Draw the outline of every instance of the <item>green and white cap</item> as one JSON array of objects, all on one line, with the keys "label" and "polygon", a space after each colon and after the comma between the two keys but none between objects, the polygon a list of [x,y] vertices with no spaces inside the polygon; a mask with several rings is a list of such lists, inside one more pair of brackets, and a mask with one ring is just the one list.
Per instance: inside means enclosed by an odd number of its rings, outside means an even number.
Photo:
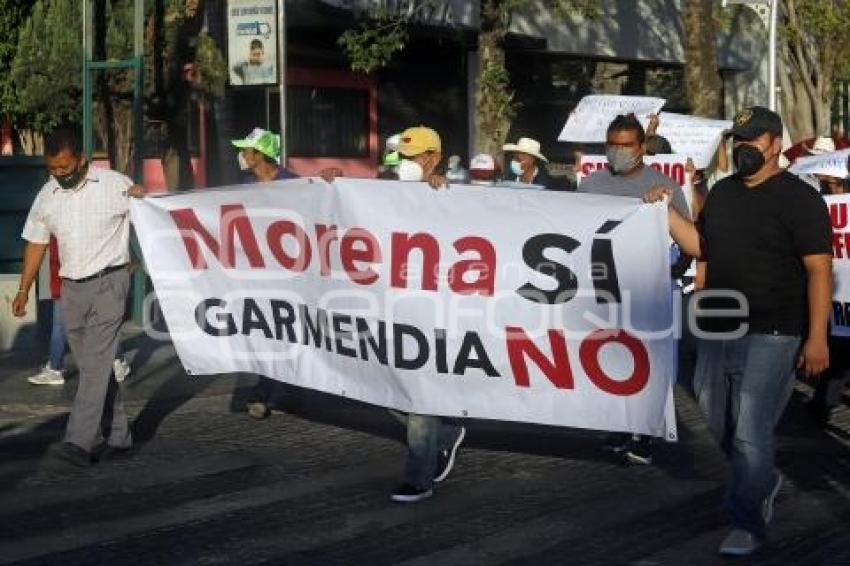
[{"label": "green and white cap", "polygon": [[250,134],[243,139],[239,140],[232,140],[233,146],[242,149],[247,148],[251,148],[275,160],[280,163],[281,148],[280,145],[280,136],[270,131],[259,128],[255,128]]}]

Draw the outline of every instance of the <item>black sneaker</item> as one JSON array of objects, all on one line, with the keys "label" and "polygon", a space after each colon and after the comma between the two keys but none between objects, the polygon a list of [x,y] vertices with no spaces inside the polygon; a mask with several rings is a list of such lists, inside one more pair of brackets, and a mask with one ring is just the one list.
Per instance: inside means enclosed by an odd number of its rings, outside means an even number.
[{"label": "black sneaker", "polygon": [[611,433],[604,439],[603,448],[608,451],[618,454],[624,453],[628,449],[631,442],[632,435],[625,433]]},{"label": "black sneaker", "polygon": [[93,463],[93,457],[91,453],[71,443],[63,442],[55,445],[50,448],[49,452],[51,456],[64,462],[79,467],[90,467]]},{"label": "black sneaker", "polygon": [[430,497],[433,495],[433,489],[421,489],[406,483],[395,490],[395,491],[391,496],[391,501],[402,503],[413,503],[421,501]]},{"label": "black sneaker", "polygon": [[640,436],[636,435],[632,441],[628,445],[627,449],[623,452],[626,463],[640,465],[652,465],[652,448],[651,437],[647,436]]},{"label": "black sneaker", "polygon": [[455,459],[458,449],[465,437],[465,427],[461,427],[457,437],[450,448],[439,452],[437,466],[435,472],[434,482],[439,483],[446,479],[453,467]]}]

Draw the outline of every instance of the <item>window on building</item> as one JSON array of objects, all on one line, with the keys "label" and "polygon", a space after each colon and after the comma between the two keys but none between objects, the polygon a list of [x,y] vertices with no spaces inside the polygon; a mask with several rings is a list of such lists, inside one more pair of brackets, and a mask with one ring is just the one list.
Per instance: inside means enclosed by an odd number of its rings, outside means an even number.
[{"label": "window on building", "polygon": [[[348,157],[361,158],[369,156],[368,136],[369,132],[369,92],[364,89],[335,88],[293,85],[287,87],[287,154],[292,157]],[[268,104],[268,128],[274,131],[279,130],[279,92],[270,89]]]}]

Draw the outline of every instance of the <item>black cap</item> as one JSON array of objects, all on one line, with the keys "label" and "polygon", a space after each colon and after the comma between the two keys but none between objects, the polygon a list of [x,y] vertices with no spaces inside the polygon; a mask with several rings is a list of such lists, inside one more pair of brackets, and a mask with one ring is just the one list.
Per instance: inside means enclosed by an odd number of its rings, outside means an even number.
[{"label": "black cap", "polygon": [[743,109],[738,112],[734,118],[733,122],[733,126],[730,132],[732,136],[747,140],[751,140],[765,133],[770,133],[778,137],[783,135],[783,127],[781,117],[776,113],[764,107],[758,106],[752,106]]}]

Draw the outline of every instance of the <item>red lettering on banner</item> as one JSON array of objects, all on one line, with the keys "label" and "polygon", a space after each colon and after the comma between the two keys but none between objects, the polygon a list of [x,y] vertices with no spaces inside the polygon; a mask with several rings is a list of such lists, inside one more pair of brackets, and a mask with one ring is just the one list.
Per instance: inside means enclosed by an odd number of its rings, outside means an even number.
[{"label": "red lettering on banner", "polygon": [[[648,382],[650,371],[650,363],[648,353],[645,346],[641,341],[624,331],[597,330],[585,339],[580,346],[580,358],[583,369],[593,383],[600,389],[611,394],[623,396],[633,395],[641,391]],[[602,347],[610,343],[616,343],[626,347],[632,356],[634,368],[631,376],[624,380],[615,380],[606,374],[599,363],[599,353]]]},{"label": "red lettering on banner", "polygon": [[[340,245],[340,257],[345,270],[352,282],[363,285],[369,285],[375,282],[379,276],[371,267],[366,267],[359,270],[355,264],[356,262],[375,263],[380,263],[382,259],[379,243],[373,234],[362,228],[352,228],[345,233]],[[358,247],[359,243],[363,247]]]},{"label": "red lettering on banner", "polygon": [[[478,294],[491,297],[494,293],[495,286],[496,252],[491,243],[485,238],[469,236],[457,240],[454,244],[455,249],[460,255],[470,251],[478,254],[478,259],[465,259],[457,261],[449,270],[448,275],[449,287],[458,294]],[[476,280],[468,282],[463,278],[467,273],[476,274]]]},{"label": "red lettering on banner", "polygon": [[317,240],[317,244],[320,261],[320,275],[326,277],[331,275],[330,258],[330,247],[331,243],[338,240],[336,224],[328,226],[323,224],[317,224],[315,228]]},{"label": "red lettering on banner", "polygon": [[[287,269],[298,272],[304,272],[309,265],[312,257],[312,252],[310,242],[306,233],[301,226],[290,221],[276,221],[270,225],[267,231],[267,242],[271,251],[278,263]],[[284,236],[289,236],[294,237],[298,244],[299,249],[297,257],[292,257],[283,249],[282,240]]]},{"label": "red lettering on banner", "polygon": [[410,234],[393,232],[392,237],[391,278],[390,286],[398,288],[407,288],[409,256],[415,248],[422,252],[422,290],[437,291],[438,273],[440,254],[438,241],[431,234],[423,233]]},{"label": "red lettering on banner", "polygon": [[207,269],[207,263],[201,251],[197,236],[201,238],[206,246],[225,268],[235,268],[235,242],[237,235],[251,268],[264,268],[265,265],[250,222],[242,205],[234,204],[220,206],[220,242],[213,237],[199,221],[194,211],[188,208],[168,211],[179,230],[193,269]]},{"label": "red lettering on banner", "polygon": [[833,232],[833,255],[834,259],[846,259],[850,258],[850,232],[843,233],[841,232]]},{"label": "red lettering on banner", "polygon": [[842,230],[848,226],[848,207],[846,202],[842,202],[840,203],[830,203],[830,215],[832,226],[834,230]]},{"label": "red lettering on banner", "polygon": [[516,386],[525,387],[530,387],[528,368],[526,364],[526,356],[537,366],[555,387],[562,389],[574,389],[574,381],[568,357],[566,342],[562,331],[553,329],[548,331],[549,340],[552,351],[552,362],[547,358],[520,327],[506,327],[507,350]]}]

